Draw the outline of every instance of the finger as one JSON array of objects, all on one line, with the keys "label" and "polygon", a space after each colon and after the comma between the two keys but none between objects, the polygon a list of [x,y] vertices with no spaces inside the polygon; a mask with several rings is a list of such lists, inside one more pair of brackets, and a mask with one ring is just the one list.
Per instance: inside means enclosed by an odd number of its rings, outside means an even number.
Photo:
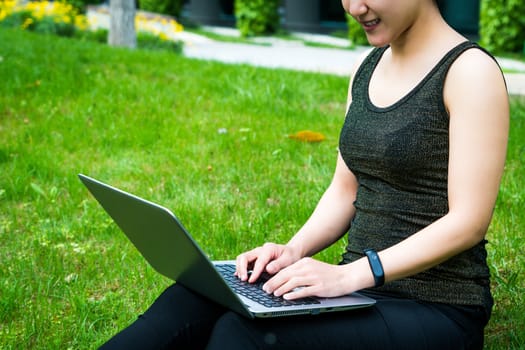
[{"label": "finger", "polygon": [[259,278],[261,274],[265,269],[267,265],[273,258],[275,254],[272,247],[267,246],[262,248],[261,252],[254,264],[251,275],[250,276],[248,282],[253,283]]},{"label": "finger", "polygon": [[236,259],[236,269],[234,274],[241,280],[245,280],[246,277],[247,279],[247,259],[245,254],[241,255],[239,255]]},{"label": "finger", "polygon": [[313,287],[298,287],[296,288],[295,288],[291,291],[282,295],[282,297],[286,300],[292,300],[304,298],[313,296],[315,295]]},{"label": "finger", "polygon": [[280,271],[284,268],[288,266],[292,263],[292,258],[288,255],[290,254],[283,254],[272,261],[268,263],[267,267],[266,265],[266,270],[269,274],[274,275]]},{"label": "finger", "polygon": [[288,294],[292,293],[293,297],[293,293],[297,293],[301,294],[301,290],[305,288],[306,283],[303,278],[293,277],[292,277],[283,284],[276,289],[275,289],[273,293],[274,295],[279,297]]},{"label": "finger", "polygon": [[262,288],[265,292],[269,294],[273,294],[275,290],[281,286],[286,282],[286,278],[282,277],[282,272],[281,272],[271,278],[267,281],[266,281],[262,287]]},{"label": "finger", "polygon": [[241,279],[241,280],[246,281],[248,278],[248,269],[250,265],[257,257],[257,252],[259,248],[256,248],[252,250],[239,255],[236,260],[236,268],[235,275]]},{"label": "finger", "polygon": [[280,296],[296,287],[300,286],[296,284],[298,279],[294,266],[289,266],[278,273],[269,280],[263,285],[263,290],[270,294],[273,294],[277,296]]}]

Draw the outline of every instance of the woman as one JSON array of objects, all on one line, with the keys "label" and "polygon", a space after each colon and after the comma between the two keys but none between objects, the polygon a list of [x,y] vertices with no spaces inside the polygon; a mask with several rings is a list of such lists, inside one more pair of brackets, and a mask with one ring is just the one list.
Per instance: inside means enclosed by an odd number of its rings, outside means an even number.
[{"label": "woman", "polygon": [[[373,50],[358,64],[350,84],[347,116],[340,135],[340,150],[333,179],[308,221],[286,245],[269,243],[240,255],[237,259],[236,276],[254,283],[264,270],[274,276],[264,285],[265,291],[289,299],[311,296],[331,297],[358,291],[375,298],[376,305],[366,309],[308,317],[290,317],[268,320],[247,320],[176,285],[169,287],[139,320],[104,345],[111,347],[243,349],[254,348],[435,349],[482,349],[483,331],[489,319],[492,305],[484,237],[490,222],[504,165],[508,128],[508,101],[503,75],[493,58],[447,25],[433,0],[342,0],[343,6],[363,27]],[[348,245],[340,265],[332,265],[308,258],[337,240],[348,231]]]}]

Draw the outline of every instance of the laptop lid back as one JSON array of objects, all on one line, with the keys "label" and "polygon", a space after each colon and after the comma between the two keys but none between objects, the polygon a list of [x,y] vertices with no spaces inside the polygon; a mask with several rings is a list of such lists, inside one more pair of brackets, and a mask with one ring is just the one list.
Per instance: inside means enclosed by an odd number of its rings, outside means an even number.
[{"label": "laptop lid back", "polygon": [[241,301],[230,289],[216,270],[212,263],[187,232],[171,211],[154,203],[145,200],[84,175],[78,174],[80,179],[100,204],[135,246],[154,269],[163,275],[216,302],[248,317],[253,317]]}]

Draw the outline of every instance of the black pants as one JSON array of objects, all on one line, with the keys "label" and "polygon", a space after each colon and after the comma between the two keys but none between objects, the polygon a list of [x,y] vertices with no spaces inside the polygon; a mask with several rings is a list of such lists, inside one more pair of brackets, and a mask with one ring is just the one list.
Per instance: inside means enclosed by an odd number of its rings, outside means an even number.
[{"label": "black pants", "polygon": [[395,298],[373,294],[377,302],[375,306],[369,308],[310,316],[299,316],[249,320],[191,292],[176,283],[164,291],[151,307],[132,324],[103,345],[101,349],[292,349],[383,349],[440,349],[483,349],[483,329],[489,319],[481,307],[460,307]]}]

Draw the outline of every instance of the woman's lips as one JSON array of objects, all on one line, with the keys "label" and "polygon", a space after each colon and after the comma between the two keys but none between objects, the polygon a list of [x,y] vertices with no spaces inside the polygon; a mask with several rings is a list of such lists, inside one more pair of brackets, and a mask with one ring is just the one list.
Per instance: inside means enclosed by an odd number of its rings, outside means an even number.
[{"label": "woman's lips", "polygon": [[372,31],[375,29],[376,29],[380,22],[380,19],[373,19],[375,20],[365,21],[361,21],[361,25],[362,25],[365,31]]}]

